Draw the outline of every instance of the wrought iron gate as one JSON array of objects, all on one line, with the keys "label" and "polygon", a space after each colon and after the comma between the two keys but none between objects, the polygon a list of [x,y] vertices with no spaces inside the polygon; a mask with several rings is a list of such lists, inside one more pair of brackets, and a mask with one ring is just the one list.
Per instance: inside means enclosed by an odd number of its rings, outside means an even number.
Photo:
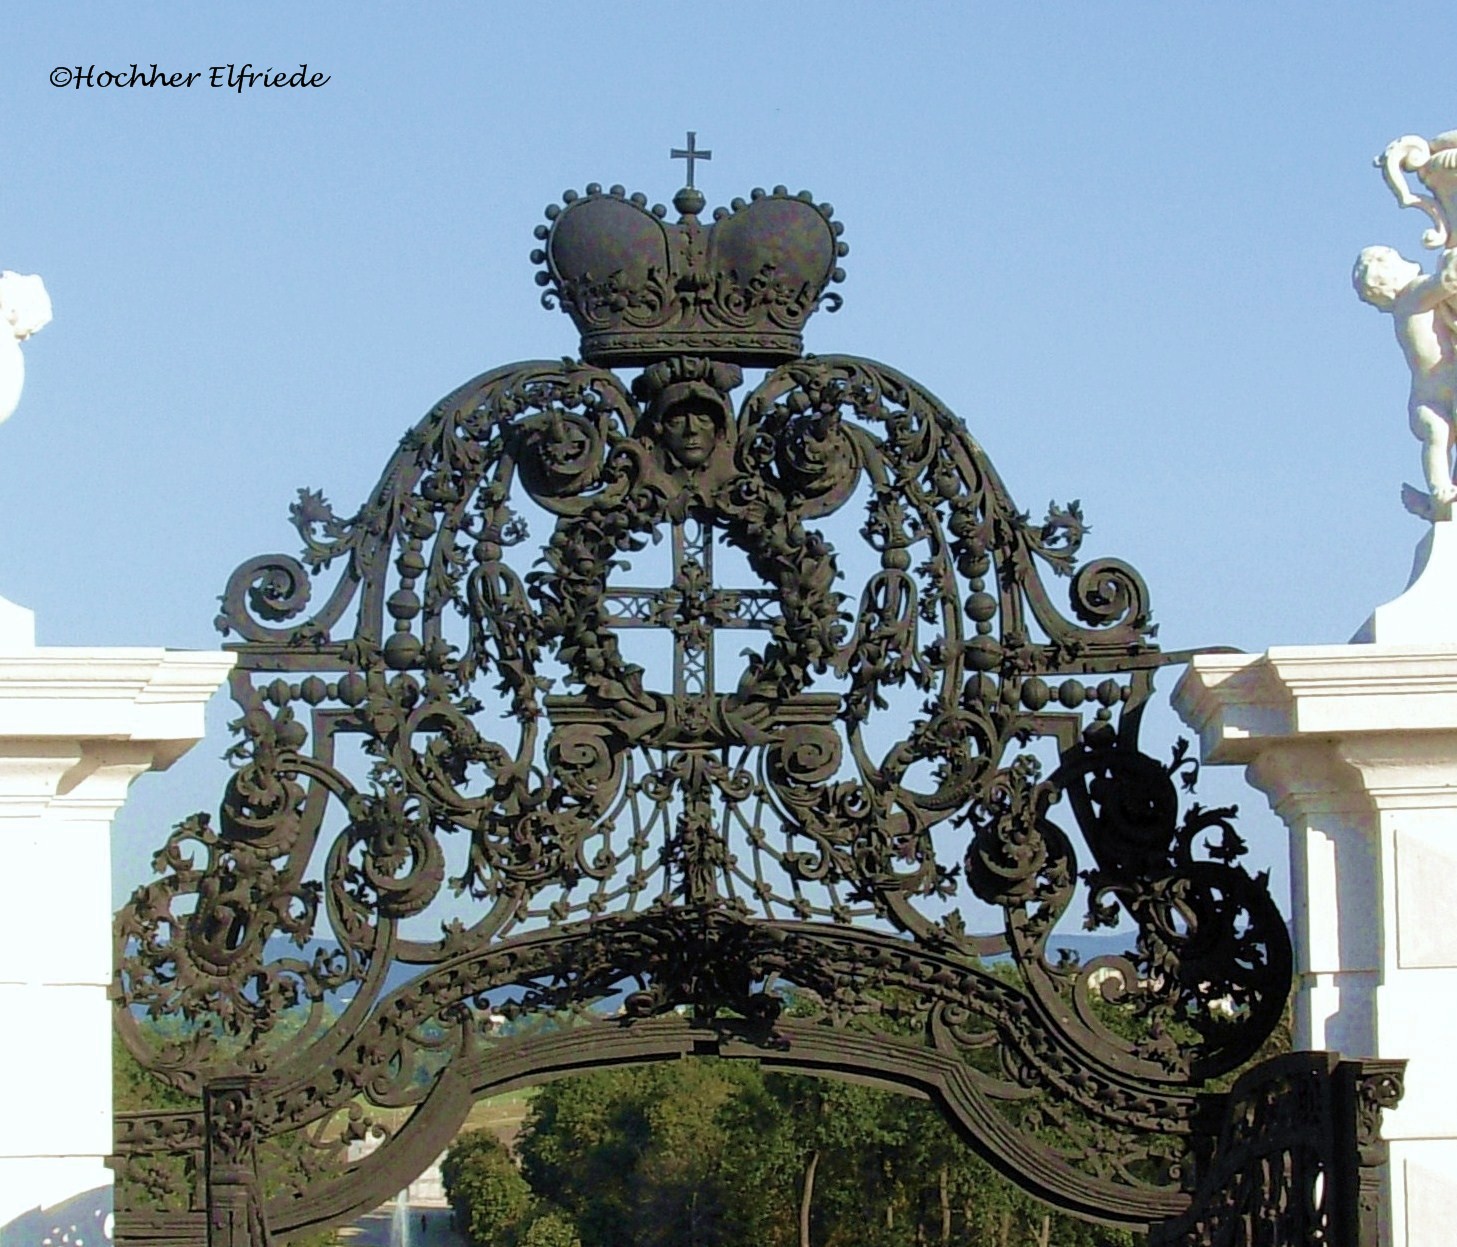
[{"label": "wrought iron gate", "polygon": [[[198,814],[179,825],[117,923],[117,1027],[135,1054],[198,1107],[118,1117],[119,1239],[138,1247],[247,1247],[357,1215],[395,1193],[449,1142],[474,1097],[592,1067],[710,1053],[863,1080],[929,1097],[995,1168],[1054,1207],[1172,1243],[1376,1245],[1379,1110],[1399,1098],[1401,1066],[1306,1053],[1274,1058],[1217,1087],[1255,1054],[1280,1019],[1292,978],[1288,933],[1261,877],[1246,872],[1231,810],[1179,804],[1198,767],[1179,744],[1165,762],[1139,751],[1138,726],[1158,668],[1189,656],[1157,648],[1145,584],[1123,561],[1077,562],[1085,525],[1077,502],[1034,521],[1018,509],[965,424],[911,378],[863,358],[803,355],[800,335],[846,253],[830,208],[777,188],[699,222],[703,195],[685,187],[673,225],[640,197],[592,186],[546,214],[538,280],[582,329],[582,360],[509,365],[464,384],[407,433],[366,505],[349,519],[306,490],[291,509],[305,552],[249,560],[229,580],[219,621],[237,655],[235,769],[215,821]],[[1080,913],[1089,927],[1129,930],[1121,956],[1058,957],[1059,922]],[[384,1136],[372,1154],[345,1159],[350,1142]]]}]

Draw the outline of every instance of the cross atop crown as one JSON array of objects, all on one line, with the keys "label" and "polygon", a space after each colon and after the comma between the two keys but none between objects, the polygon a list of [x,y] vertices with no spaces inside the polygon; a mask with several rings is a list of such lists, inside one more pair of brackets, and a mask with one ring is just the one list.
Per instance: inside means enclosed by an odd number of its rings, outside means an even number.
[{"label": "cross atop crown", "polygon": [[687,189],[695,189],[694,177],[695,173],[694,165],[696,160],[712,160],[712,150],[701,150],[696,148],[696,132],[687,131],[687,149],[674,148],[670,150],[670,159],[685,159],[687,168],[687,178],[686,185]]}]

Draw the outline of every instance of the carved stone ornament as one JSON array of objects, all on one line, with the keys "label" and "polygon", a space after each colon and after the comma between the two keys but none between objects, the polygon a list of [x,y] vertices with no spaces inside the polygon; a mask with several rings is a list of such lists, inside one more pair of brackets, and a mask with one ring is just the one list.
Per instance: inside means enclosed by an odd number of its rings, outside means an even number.
[{"label": "carved stone ornament", "polygon": [[52,318],[52,306],[40,276],[20,274],[6,270],[0,273],[0,423],[9,418],[18,405],[24,382],[24,359],[20,344],[49,323]]},{"label": "carved stone ornament", "polygon": [[[1442,251],[1433,274],[1388,246],[1369,246],[1359,254],[1351,277],[1360,299],[1390,316],[1411,377],[1407,414],[1412,433],[1422,444],[1422,461],[1426,492],[1409,485],[1402,487],[1403,505],[1412,513],[1429,521],[1450,521],[1457,490],[1453,477],[1453,453],[1457,446],[1457,317],[1457,252],[1453,231],[1457,201],[1457,130],[1427,141],[1415,135],[1393,141],[1375,161],[1400,206],[1420,209],[1433,223],[1421,238],[1425,247]],[[1430,194],[1414,192],[1406,175],[1413,173]]]},{"label": "carved stone ornament", "polygon": [[[1429,217],[1433,226],[1423,233],[1422,242],[1428,249],[1445,249],[1452,245],[1454,223],[1457,219],[1457,131],[1449,131],[1429,141],[1412,134],[1392,141],[1374,162],[1400,205],[1419,209]],[[1415,174],[1422,186],[1431,193],[1426,195],[1413,191],[1407,179],[1407,173]]]},{"label": "carved stone ornament", "polygon": [[[798,355],[798,330],[835,271],[836,229],[808,196],[760,195],[701,229],[686,187],[674,227],[619,192],[588,188],[539,231],[548,285],[582,326],[585,361],[533,362],[497,368],[453,391],[407,433],[367,502],[349,517],[305,489],[291,509],[304,554],[252,558],[228,580],[219,622],[237,655],[234,772],[217,813],[181,821],[117,922],[117,1027],[138,1058],[184,1093],[208,1097],[208,1114],[124,1116],[118,1142],[119,1234],[134,1241],[218,1243],[208,1212],[253,1180],[216,1125],[241,1077],[258,1171],[270,1171],[258,1235],[341,1222],[391,1196],[451,1140],[473,1097],[593,1066],[712,1052],[928,1094],[991,1164],[1049,1204],[1110,1225],[1175,1232],[1220,1185],[1222,1136],[1276,1130],[1332,1085],[1326,1065],[1260,1083],[1264,1117],[1205,1082],[1247,1062],[1278,1023],[1291,984],[1290,940],[1263,876],[1246,872],[1231,809],[1180,808],[1197,768],[1181,743],[1164,762],[1139,751],[1138,726],[1157,669],[1188,654],[1159,650],[1143,580],[1115,558],[1078,563],[1086,523],[1076,501],[1034,520],[1017,507],[964,422],[910,377],[868,359]],[[1062,919],[1125,932],[1123,953],[1082,964],[1057,952]],[[1289,1172],[1272,1167],[1241,1187],[1256,1203],[1291,1199]],[[1332,1244],[1354,1244],[1325,1198],[1309,1215]],[[369,1157],[346,1163],[344,1145],[369,1133],[389,1136]],[[282,1171],[268,1157],[289,1135],[308,1140]],[[599,362],[641,366],[629,382]]]}]

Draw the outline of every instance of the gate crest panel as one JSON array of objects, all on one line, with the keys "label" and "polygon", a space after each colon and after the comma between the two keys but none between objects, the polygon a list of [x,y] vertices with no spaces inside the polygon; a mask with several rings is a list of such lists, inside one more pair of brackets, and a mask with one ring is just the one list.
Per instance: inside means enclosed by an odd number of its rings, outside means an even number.
[{"label": "gate crest panel", "polygon": [[[538,280],[582,328],[582,361],[520,363],[487,373],[445,397],[403,440],[366,505],[347,519],[306,489],[291,509],[304,554],[250,559],[228,581],[219,622],[237,653],[235,770],[217,813],[180,823],[117,923],[118,1030],[147,1065],[205,1106],[123,1118],[119,1234],[137,1240],[242,1244],[353,1216],[392,1194],[447,1143],[473,1096],[600,1064],[711,1052],[876,1082],[932,1097],[994,1166],[1058,1208],[1177,1241],[1357,1243],[1358,1218],[1344,1210],[1361,1158],[1336,1127],[1353,1073],[1323,1053],[1222,1094],[1206,1084],[1249,1060],[1278,1023],[1291,980],[1290,941],[1263,877],[1246,872],[1231,809],[1179,808],[1198,767],[1179,744],[1166,763],[1139,751],[1138,726],[1157,668],[1188,656],[1158,649],[1145,584],[1126,562],[1078,562],[1086,525],[1076,502],[1034,521],[1017,508],[967,426],[918,383],[859,357],[801,355],[801,335],[846,251],[829,207],[776,189],[701,222],[702,194],[681,190],[676,225],[639,197],[594,187],[547,213]],[[1057,956],[1054,928],[1067,915],[1128,931],[1126,954],[1082,964]],[[670,662],[635,662],[629,638],[648,628],[663,636]],[[286,1180],[264,1183],[259,1156],[293,1138]],[[1235,1146],[1272,1158],[1255,1181],[1226,1172]],[[343,1163],[346,1143],[387,1135],[374,1154]],[[1251,1207],[1287,1237],[1251,1239]],[[658,546],[663,584],[632,567]]]}]

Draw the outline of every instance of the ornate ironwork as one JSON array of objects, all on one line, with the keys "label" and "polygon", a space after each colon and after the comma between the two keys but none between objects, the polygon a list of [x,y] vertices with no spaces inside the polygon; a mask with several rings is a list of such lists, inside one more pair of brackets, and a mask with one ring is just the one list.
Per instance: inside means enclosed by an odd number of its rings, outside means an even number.
[{"label": "ornate ironwork", "polygon": [[840,296],[823,292],[845,275],[836,262],[848,252],[830,204],[815,204],[808,191],[792,196],[783,185],[768,193],[756,188],[748,202],[736,200],[706,227],[698,219],[706,200],[690,181],[673,199],[681,220],[665,224],[666,209],[616,185],[604,193],[598,183],[587,186],[585,197],[572,192],[546,210],[550,225],[536,229],[545,246],[532,252],[546,307],[561,305],[582,331],[582,359],[598,365],[648,365],[678,355],[726,359],[741,365],[771,365],[800,357],[804,322],[824,303],[836,310]]},{"label": "ornate ironwork", "polygon": [[1379,1134],[1383,1110],[1396,1107],[1402,1097],[1404,1086],[1405,1062],[1392,1060],[1369,1060],[1342,1066],[1342,1136],[1348,1138],[1354,1133],[1354,1163],[1348,1166],[1349,1177],[1344,1186],[1347,1218],[1357,1226],[1361,1243],[1384,1243],[1392,1239],[1383,1184],[1388,1180],[1388,1146]]},{"label": "ornate ironwork", "polygon": [[[1188,656],[1158,649],[1144,582],[1121,560],[1077,561],[1087,525],[1076,502],[1034,521],[1017,508],[965,424],[919,384],[883,364],[846,356],[802,357],[770,342],[786,305],[764,285],[727,338],[706,310],[726,287],[707,278],[728,251],[699,232],[689,203],[663,314],[634,322],[643,290],[600,264],[563,277],[558,234],[543,230],[555,294],[584,328],[583,354],[646,365],[630,384],[594,362],[534,362],[493,370],[448,395],[404,438],[365,507],[346,519],[306,489],[291,509],[305,552],[250,559],[228,581],[219,622],[237,653],[234,773],[217,812],[181,822],[117,922],[118,1030],[150,1069],[203,1102],[197,1112],[124,1117],[117,1145],[123,1238],[236,1247],[352,1216],[396,1191],[448,1142],[474,1096],[590,1065],[711,1051],[898,1085],[935,1097],[968,1140],[1009,1176],[1052,1204],[1116,1226],[1168,1226],[1166,1241],[1198,1242],[1199,1208],[1257,1206],[1296,1182],[1343,1180],[1329,1146],[1277,1176],[1229,1178],[1232,1150],[1310,1126],[1306,1085],[1331,1076],[1315,1059],[1270,1069],[1219,1096],[1205,1082],[1248,1061],[1278,1022],[1291,982],[1289,936],[1261,875],[1246,872],[1231,809],[1178,808],[1198,768],[1181,742],[1166,764],[1138,751],[1138,726],[1157,668]],[[578,256],[632,256],[639,202],[594,188],[552,218]],[[826,227],[829,210],[777,192],[720,217],[741,254],[756,254],[785,220]],[[1128,929],[1127,952],[1082,963],[1057,954],[1059,922],[1081,911],[1086,926]],[[1355,1230],[1323,1204],[1303,1241],[1355,1244]],[[608,329],[583,312],[586,286],[607,291]],[[303,1139],[267,1188],[267,1149]],[[373,1133],[384,1146],[348,1161],[346,1145]],[[742,395],[744,365],[776,364]],[[633,651],[646,635],[662,637],[656,663]],[[659,542],[662,584],[644,583]]]},{"label": "ornate ironwork", "polygon": [[1380,1109],[1394,1107],[1400,1097],[1404,1061],[1342,1061],[1335,1053],[1313,1052],[1274,1057],[1243,1074],[1228,1094],[1209,1098],[1208,1111],[1221,1117],[1218,1134],[1203,1140],[1203,1176],[1190,1212],[1154,1228],[1149,1247],[1277,1247],[1284,1244],[1382,1243],[1378,1204],[1379,1168],[1386,1160],[1384,1145],[1378,1143]]}]

